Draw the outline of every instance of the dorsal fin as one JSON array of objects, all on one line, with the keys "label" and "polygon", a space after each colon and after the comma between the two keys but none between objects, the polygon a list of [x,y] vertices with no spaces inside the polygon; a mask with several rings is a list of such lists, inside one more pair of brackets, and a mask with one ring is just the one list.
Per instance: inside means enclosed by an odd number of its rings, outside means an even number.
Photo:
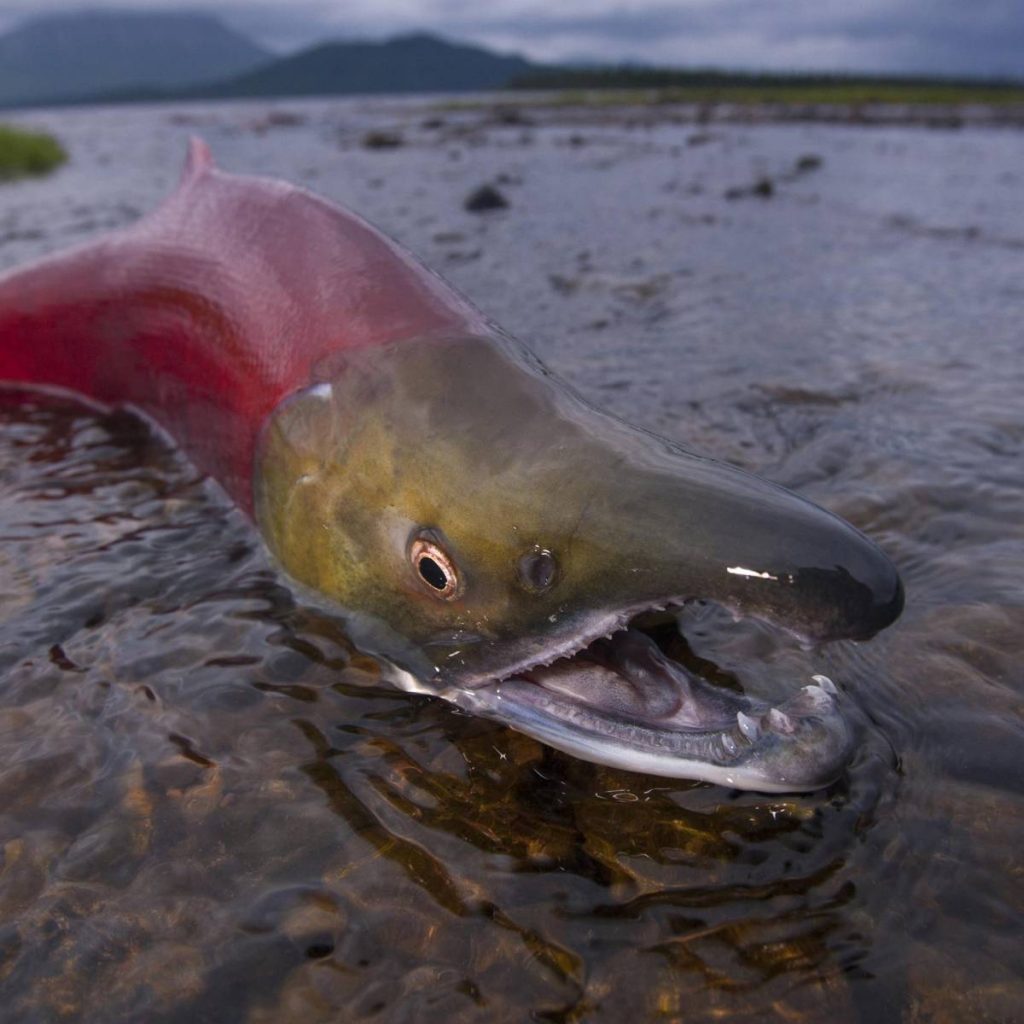
[{"label": "dorsal fin", "polygon": [[187,154],[180,182],[182,186],[197,179],[216,167],[208,144],[196,134],[189,138]]}]

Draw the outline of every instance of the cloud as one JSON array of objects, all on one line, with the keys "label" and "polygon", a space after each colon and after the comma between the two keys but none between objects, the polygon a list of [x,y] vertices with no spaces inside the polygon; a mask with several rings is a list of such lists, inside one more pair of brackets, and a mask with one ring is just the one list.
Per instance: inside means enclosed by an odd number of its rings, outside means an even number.
[{"label": "cloud", "polygon": [[[1017,0],[788,0],[784,4],[761,0],[605,0],[492,0],[484,6],[477,0],[348,0],[344,5],[328,0],[126,0],[133,8],[209,10],[221,14],[228,23],[276,51],[288,51],[328,38],[376,38],[423,29],[547,60],[589,59],[744,68],[834,70],[1024,76],[1024,23]],[[75,0],[4,0],[0,29],[34,13],[74,6]],[[78,6],[98,6],[85,0]]]}]

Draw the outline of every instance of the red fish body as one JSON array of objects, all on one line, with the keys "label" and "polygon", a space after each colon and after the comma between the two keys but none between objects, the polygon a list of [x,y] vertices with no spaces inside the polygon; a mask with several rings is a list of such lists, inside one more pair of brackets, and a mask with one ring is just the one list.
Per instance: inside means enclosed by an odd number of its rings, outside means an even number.
[{"label": "red fish body", "polygon": [[220,481],[236,503],[251,513],[253,454],[261,426],[283,397],[311,383],[317,366],[337,352],[438,332],[483,333],[488,329],[482,315],[399,247],[361,219],[298,188],[270,180],[235,177],[215,170],[206,144],[194,139],[180,187],[160,208],[128,229],[0,278],[0,379],[61,387],[88,395],[101,403],[135,406],[167,430],[186,450],[198,467]]}]

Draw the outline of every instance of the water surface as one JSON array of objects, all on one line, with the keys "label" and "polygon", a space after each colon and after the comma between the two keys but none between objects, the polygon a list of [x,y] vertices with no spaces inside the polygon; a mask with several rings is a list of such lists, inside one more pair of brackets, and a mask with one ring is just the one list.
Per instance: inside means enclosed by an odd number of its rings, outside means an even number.
[{"label": "water surface", "polygon": [[[822,794],[772,798],[590,766],[434,700],[381,688],[375,659],[352,648],[337,623],[301,602],[269,563],[249,525],[186,462],[131,417],[22,393],[0,401],[0,997],[5,1021],[719,1021],[1021,1021],[1024,810],[1024,491],[1024,356],[1024,135],[1008,130],[677,124],[669,111],[437,112],[399,101],[315,102],[39,112],[25,119],[58,132],[72,162],[54,177],[0,189],[0,265],[12,265],[135,219],[174,184],[188,133],[202,132],[225,168],[283,176],[351,205],[423,257],[591,399],[642,425],[793,487],[870,532],[902,569],[909,601],[901,622],[871,642],[800,653],[769,631],[693,607],[682,623],[691,649],[724,683],[782,695],[822,670],[839,684],[860,731],[859,753],[845,778]],[[467,193],[487,181],[507,194],[508,210],[477,216],[461,208]],[[377,150],[361,145],[368,128],[397,129],[405,145]],[[771,197],[750,191],[769,177]]]}]

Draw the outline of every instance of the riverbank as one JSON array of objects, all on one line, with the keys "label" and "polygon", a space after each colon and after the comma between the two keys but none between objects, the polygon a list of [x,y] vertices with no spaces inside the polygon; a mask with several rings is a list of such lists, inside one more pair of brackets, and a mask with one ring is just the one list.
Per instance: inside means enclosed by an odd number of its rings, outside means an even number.
[{"label": "riverbank", "polygon": [[953,128],[972,126],[996,126],[1024,128],[1024,89],[959,91],[934,88],[877,90],[864,86],[842,88],[781,88],[691,86],[647,88],[576,88],[508,93],[498,97],[443,100],[436,106],[443,111],[484,109],[575,112],[578,116],[594,120],[611,111],[617,119],[627,110],[642,121],[672,121],[679,123],[714,124],[824,123],[858,125],[896,125]]}]

